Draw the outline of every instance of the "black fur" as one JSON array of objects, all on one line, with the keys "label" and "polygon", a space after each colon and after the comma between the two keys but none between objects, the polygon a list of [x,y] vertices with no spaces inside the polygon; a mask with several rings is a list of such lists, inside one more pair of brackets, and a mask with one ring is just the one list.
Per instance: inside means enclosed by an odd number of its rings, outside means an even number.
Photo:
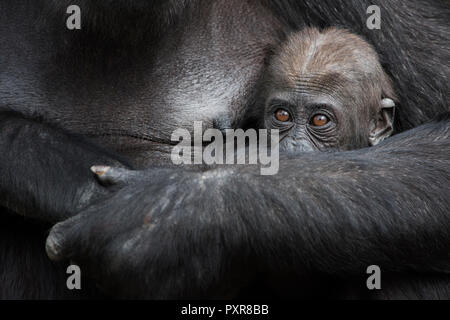
[{"label": "black fur", "polygon": [[[382,294],[394,298],[423,295],[432,297],[441,290],[449,294],[449,279],[443,276],[450,272],[448,251],[450,218],[448,196],[444,189],[450,182],[450,113],[439,120],[399,135],[376,147],[341,153],[313,153],[281,159],[279,175],[261,176],[258,167],[216,168],[201,173],[179,169],[150,169],[139,173],[108,201],[93,206],[82,214],[56,226],[50,235],[49,250],[53,255],[81,262],[84,269],[96,276],[104,288],[120,297],[175,298],[223,297],[231,295],[251,281],[257,279],[277,290],[280,295],[308,296],[303,285],[315,277],[330,278],[331,287],[341,288],[343,292],[331,292],[322,285],[321,297],[345,297],[366,283],[363,279],[351,291],[347,286],[355,281],[354,276],[364,277],[366,268],[371,265],[379,265],[387,277],[393,277],[391,286],[385,284]],[[402,294],[396,284],[412,274],[426,285]],[[443,283],[435,284],[426,281],[431,273],[442,274]],[[294,285],[297,291],[286,291],[282,286]],[[365,291],[361,297],[377,297]]]},{"label": "black fur", "polygon": [[[358,278],[366,264],[379,263],[386,272],[401,273],[383,298],[397,298],[405,287],[407,297],[448,297],[448,258],[449,228],[448,214],[449,154],[449,116],[394,138],[377,148],[342,154],[294,155],[283,161],[279,176],[261,178],[253,167],[218,168],[202,173],[178,169],[155,168],[155,163],[168,163],[169,137],[176,127],[192,127],[192,120],[203,120],[207,127],[219,122],[231,126],[244,120],[256,83],[263,70],[268,50],[279,42],[281,36],[304,26],[341,26],[363,36],[376,47],[384,67],[394,80],[400,103],[397,131],[413,128],[449,110],[449,4],[445,1],[314,1],[252,1],[230,0],[173,2],[147,1],[81,1],[84,29],[70,32],[64,28],[64,2],[48,0],[22,1],[5,0],[0,2],[0,187],[0,223],[3,227],[0,266],[0,298],[64,298],[73,295],[60,288],[65,264],[53,267],[43,256],[45,228],[82,210],[82,214],[53,230],[48,249],[54,258],[74,257],[109,293],[119,297],[229,297],[239,293],[243,286],[266,279],[265,286],[289,295],[288,283],[311,283],[297,296],[334,295],[338,297],[361,297]],[[90,165],[105,164],[128,167],[125,157],[135,167],[151,167],[136,182],[121,188],[101,188],[89,171]],[[382,29],[376,32],[365,29],[366,7],[377,3],[382,9]],[[329,286],[336,281],[341,283],[342,277],[349,281],[347,288],[331,293]],[[26,280],[25,272],[34,269],[36,281]],[[133,228],[147,222],[144,232]]]},{"label": "black fur", "polygon": [[99,186],[90,171],[91,164],[100,162],[112,165],[129,166],[124,159],[86,141],[83,138],[68,134],[51,125],[45,125],[45,121],[37,119],[32,120],[14,111],[5,111],[0,114],[0,121],[2,125],[0,148],[6,151],[0,154],[0,174],[1,178],[0,191],[0,200],[4,207],[24,216],[49,222],[58,222],[75,214],[97,198],[104,196],[107,192]]}]

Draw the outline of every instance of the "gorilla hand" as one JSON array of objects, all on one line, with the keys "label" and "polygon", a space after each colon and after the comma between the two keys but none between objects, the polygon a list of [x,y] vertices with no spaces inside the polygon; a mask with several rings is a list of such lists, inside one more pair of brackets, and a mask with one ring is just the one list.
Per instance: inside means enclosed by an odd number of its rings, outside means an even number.
[{"label": "gorilla hand", "polygon": [[[248,250],[242,248],[244,231],[236,232],[243,224],[236,225],[231,212],[229,216],[219,214],[226,212],[217,201],[212,202],[210,196],[215,194],[220,184],[213,183],[214,174],[160,168],[143,171],[130,171],[125,169],[105,167],[92,167],[101,183],[110,188],[114,186],[117,188],[111,197],[92,206],[77,216],[56,225],[49,235],[46,246],[48,254],[53,260],[70,259],[79,264],[84,272],[98,280],[100,286],[109,293],[126,298],[174,298],[221,297],[232,293],[223,284],[237,288],[241,279],[226,278],[231,275],[231,267],[238,258],[240,266],[248,266],[245,260]],[[240,277],[247,276],[243,269],[236,272]],[[201,193],[205,197],[197,197]]]},{"label": "gorilla hand", "polygon": [[[449,124],[445,117],[439,121],[431,123],[392,138],[376,147],[348,152],[304,154],[300,157],[281,158],[279,174],[272,176],[261,176],[259,166],[230,166],[199,172],[177,169],[156,168],[141,172],[97,168],[101,183],[118,186],[109,198],[90,207],[80,215],[54,227],[47,244],[49,255],[55,259],[69,258],[87,266],[106,288],[125,297],[185,298],[206,297],[222,297],[229,290],[223,284],[239,290],[250,274],[263,273],[270,282],[278,275],[293,274],[289,281],[298,281],[310,271],[335,275],[363,275],[368,266],[375,264],[383,267],[383,272],[450,272],[448,251],[450,218],[447,187],[450,183],[449,164]],[[427,183],[416,184],[421,179]]]}]

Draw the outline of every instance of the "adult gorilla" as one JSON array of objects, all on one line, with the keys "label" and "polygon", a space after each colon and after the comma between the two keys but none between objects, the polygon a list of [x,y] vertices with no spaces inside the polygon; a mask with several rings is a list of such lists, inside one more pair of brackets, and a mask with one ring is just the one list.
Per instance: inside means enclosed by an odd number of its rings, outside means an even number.
[{"label": "adult gorilla", "polygon": [[[216,1],[23,1],[3,0],[0,4],[0,202],[3,207],[0,217],[0,298],[65,298],[75,296],[65,287],[65,263],[51,263],[45,255],[44,244],[48,227],[59,221],[47,241],[47,250],[52,259],[74,259],[93,280],[84,282],[80,297],[98,296],[97,290],[86,288],[97,282],[110,295],[121,297],[183,298],[188,297],[230,297],[257,285],[276,295],[394,298],[403,297],[450,298],[449,265],[450,222],[448,185],[450,181],[450,121],[447,115],[414,130],[406,132],[377,147],[353,152],[315,155],[290,155],[281,162],[279,176],[260,177],[258,168],[242,166],[210,169],[202,171],[154,167],[168,161],[171,133],[178,128],[192,128],[193,121],[201,119],[206,127],[231,128],[244,120],[269,52],[287,32],[307,26],[341,26],[366,37],[376,48],[395,83],[399,98],[398,131],[409,130],[448,110],[449,10],[448,1],[403,1],[376,3],[369,1],[244,1],[238,0]],[[369,293],[365,287],[365,269],[372,264],[379,264],[385,273],[382,293]],[[65,28],[66,7],[78,2],[83,16],[83,30],[70,31]],[[366,8],[375,3],[382,8],[382,30],[366,29]],[[88,169],[95,164],[114,165],[101,179],[111,186],[102,187]],[[127,171],[131,167],[146,171]]]}]

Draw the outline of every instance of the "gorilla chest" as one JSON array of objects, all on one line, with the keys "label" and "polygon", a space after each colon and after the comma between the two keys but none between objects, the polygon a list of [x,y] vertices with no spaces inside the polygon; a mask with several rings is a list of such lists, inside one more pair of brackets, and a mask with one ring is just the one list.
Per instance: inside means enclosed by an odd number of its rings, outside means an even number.
[{"label": "gorilla chest", "polygon": [[[80,81],[78,86],[71,86],[68,94],[72,99],[66,110],[70,117],[60,115],[60,119],[67,120],[65,126],[76,132],[93,136],[101,142],[121,151],[135,159],[154,158],[155,151],[159,151],[163,156],[168,154],[171,135],[176,129],[183,128],[192,130],[194,121],[202,121],[205,129],[214,127],[217,122],[223,127],[232,127],[240,120],[249,102],[253,90],[263,68],[266,49],[276,41],[275,33],[278,26],[265,9],[240,1],[229,1],[210,4],[189,18],[183,18],[179,25],[174,26],[157,45],[145,50],[149,56],[143,54],[125,66],[119,64],[115,70],[108,70],[107,74],[99,78],[98,74],[89,75],[95,79],[89,82],[89,87]],[[269,22],[261,27],[261,21]],[[73,114],[74,105],[77,111]]]}]

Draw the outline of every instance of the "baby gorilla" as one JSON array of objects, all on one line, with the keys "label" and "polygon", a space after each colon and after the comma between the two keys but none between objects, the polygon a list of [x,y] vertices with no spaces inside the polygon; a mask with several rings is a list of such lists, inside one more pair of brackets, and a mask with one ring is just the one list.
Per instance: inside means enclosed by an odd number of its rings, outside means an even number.
[{"label": "baby gorilla", "polygon": [[289,152],[323,150],[347,150],[376,145],[392,134],[395,106],[395,98],[390,79],[383,70],[374,49],[363,39],[347,31],[335,28],[331,28],[321,32],[317,29],[307,28],[290,36],[275,54],[269,66],[263,82],[264,127],[268,129],[280,129],[280,149]]}]

